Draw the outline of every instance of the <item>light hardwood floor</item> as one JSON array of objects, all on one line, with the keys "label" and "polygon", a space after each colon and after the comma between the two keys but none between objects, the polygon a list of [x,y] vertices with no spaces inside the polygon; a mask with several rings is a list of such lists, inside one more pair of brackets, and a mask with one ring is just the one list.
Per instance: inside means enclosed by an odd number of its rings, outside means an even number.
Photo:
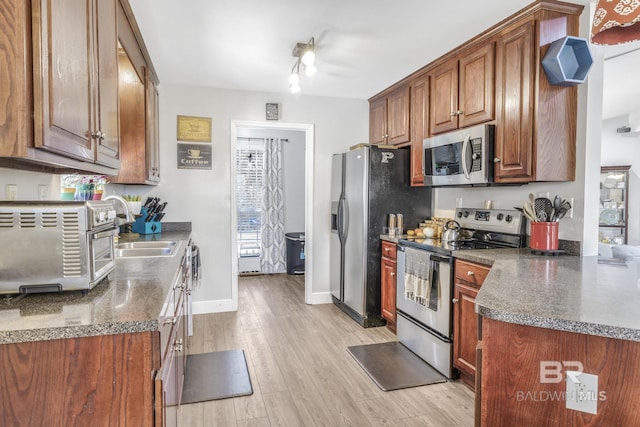
[{"label": "light hardwood floor", "polygon": [[254,393],[250,396],[184,405],[179,408],[180,427],[213,426],[443,426],[473,426],[474,394],[457,381],[387,392],[380,390],[355,361],[347,350],[348,346],[397,340],[395,335],[384,327],[363,329],[332,304],[304,305],[304,277],[279,274],[239,277],[239,308],[237,312],[194,316],[194,335],[191,339],[190,354],[233,349],[244,349],[247,360]]}]

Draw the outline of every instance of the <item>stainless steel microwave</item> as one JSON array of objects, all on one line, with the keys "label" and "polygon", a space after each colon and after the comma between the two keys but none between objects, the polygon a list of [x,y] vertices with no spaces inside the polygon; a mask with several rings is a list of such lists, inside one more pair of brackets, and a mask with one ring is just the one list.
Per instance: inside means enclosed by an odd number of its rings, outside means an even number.
[{"label": "stainless steel microwave", "polygon": [[493,153],[495,134],[495,124],[484,124],[439,135],[424,139],[423,146],[424,185],[433,187],[442,186],[487,185],[493,182]]}]

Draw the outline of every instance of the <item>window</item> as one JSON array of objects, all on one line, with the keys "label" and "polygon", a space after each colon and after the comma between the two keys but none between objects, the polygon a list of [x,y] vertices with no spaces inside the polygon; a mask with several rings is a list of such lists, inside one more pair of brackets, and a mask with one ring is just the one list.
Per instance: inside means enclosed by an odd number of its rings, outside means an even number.
[{"label": "window", "polygon": [[250,257],[261,256],[261,214],[262,192],[262,174],[264,147],[262,143],[255,140],[244,141],[239,139],[237,146],[236,168],[237,184],[236,189],[237,199],[236,203],[237,209],[237,231],[238,251],[239,257]]}]

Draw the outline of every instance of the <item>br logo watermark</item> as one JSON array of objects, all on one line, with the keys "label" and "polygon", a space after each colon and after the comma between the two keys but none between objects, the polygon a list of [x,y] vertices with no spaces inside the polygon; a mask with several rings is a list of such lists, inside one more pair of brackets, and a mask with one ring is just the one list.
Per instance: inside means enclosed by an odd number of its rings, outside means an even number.
[{"label": "br logo watermark", "polygon": [[516,398],[518,402],[529,401],[539,402],[560,401],[566,402],[566,408],[595,414],[597,410],[597,402],[606,400],[606,391],[598,391],[598,376],[584,373],[584,365],[579,361],[540,361],[539,384],[559,384],[566,380],[566,391],[548,390],[516,391]]},{"label": "br logo watermark", "polygon": [[571,370],[566,371],[568,377],[576,383],[580,383],[579,378],[578,378],[584,371],[582,362],[576,361],[565,361],[561,362],[557,361],[540,361],[540,383],[561,383],[564,379],[563,372],[563,368],[576,368]]}]

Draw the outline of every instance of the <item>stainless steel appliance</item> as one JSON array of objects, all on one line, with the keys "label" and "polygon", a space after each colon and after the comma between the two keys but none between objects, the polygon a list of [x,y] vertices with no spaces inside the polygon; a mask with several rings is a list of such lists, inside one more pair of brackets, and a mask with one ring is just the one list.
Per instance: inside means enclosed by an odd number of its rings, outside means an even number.
[{"label": "stainless steel appliance", "polygon": [[378,326],[385,323],[380,310],[381,299],[380,270],[381,246],[379,238],[387,224],[388,213],[402,213],[405,224],[415,224],[431,214],[431,188],[409,186],[409,151],[405,149],[380,149],[376,147],[364,147],[341,154],[334,154],[332,166],[331,199],[330,286],[333,302],[361,325],[365,327]]},{"label": "stainless steel appliance", "polygon": [[0,294],[4,294],[66,291],[73,290],[82,290],[87,292],[108,275],[115,268],[114,237],[118,230],[115,224],[116,212],[112,201],[71,201],[57,202],[4,201],[0,203]]},{"label": "stainless steel appliance", "polygon": [[[454,241],[446,241],[430,239],[399,239],[397,255],[397,293],[396,297],[397,315],[397,336],[399,341],[448,378],[455,376],[452,364],[452,332],[453,259],[452,252],[458,250],[513,248],[523,247],[525,243],[525,220],[520,211],[513,210],[458,208],[455,214],[456,220],[460,225],[459,239]],[[411,285],[408,281],[408,262],[416,262],[417,257],[419,262],[428,264],[428,273],[427,277],[428,297],[423,301],[414,298],[408,290]]]},{"label": "stainless steel appliance", "polygon": [[424,186],[486,185],[493,182],[493,155],[495,135],[495,124],[484,124],[438,135],[424,139],[423,144],[424,154],[423,158],[424,174]]}]

